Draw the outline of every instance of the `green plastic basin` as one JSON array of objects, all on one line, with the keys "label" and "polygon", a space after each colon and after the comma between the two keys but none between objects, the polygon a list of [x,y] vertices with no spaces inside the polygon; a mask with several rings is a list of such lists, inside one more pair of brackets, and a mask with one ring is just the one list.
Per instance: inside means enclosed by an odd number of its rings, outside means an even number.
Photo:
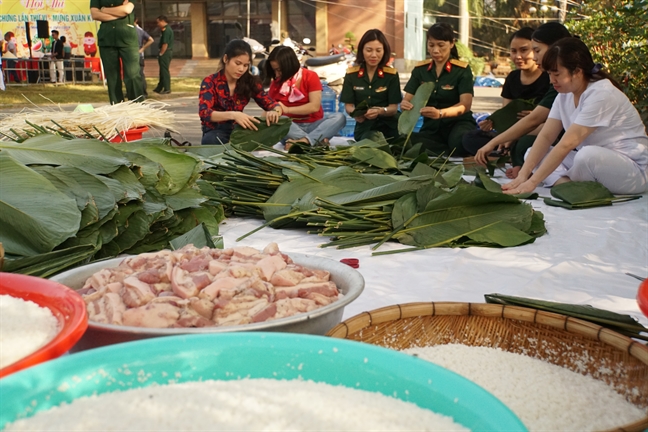
[{"label": "green plastic basin", "polygon": [[156,383],[182,382],[211,379],[226,380],[245,378],[304,379],[383,393],[451,417],[457,422],[474,430],[526,430],[518,418],[496,398],[477,385],[444,368],[405,354],[367,344],[318,336],[271,333],[231,333],[227,334],[186,335],[124,343],[73,354],[14,374],[0,380],[0,429],[11,421],[83,396],[146,386]]}]

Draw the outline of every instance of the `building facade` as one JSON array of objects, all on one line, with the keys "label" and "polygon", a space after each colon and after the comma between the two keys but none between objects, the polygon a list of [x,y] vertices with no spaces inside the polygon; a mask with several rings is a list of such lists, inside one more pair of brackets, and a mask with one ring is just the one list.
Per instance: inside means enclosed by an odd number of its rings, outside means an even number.
[{"label": "building facade", "polygon": [[[136,9],[146,30],[156,39],[160,36],[154,21],[160,15],[166,15],[174,31],[174,58],[221,58],[226,43],[235,38],[250,37],[268,47],[273,39],[288,37],[300,43],[306,37],[319,55],[326,55],[331,47],[350,43],[356,45],[366,30],[374,28],[382,29],[388,39],[397,60],[397,66],[406,66],[425,57],[425,40],[423,26],[423,0],[208,0],[204,2],[180,2],[141,0]],[[155,44],[149,50],[148,55],[155,55],[158,51]],[[349,31],[356,40],[347,39]]]}]

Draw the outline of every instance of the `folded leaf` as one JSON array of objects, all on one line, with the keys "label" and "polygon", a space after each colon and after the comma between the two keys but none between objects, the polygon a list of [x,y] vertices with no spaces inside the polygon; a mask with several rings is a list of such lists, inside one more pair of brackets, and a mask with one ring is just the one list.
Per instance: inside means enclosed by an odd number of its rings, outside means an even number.
[{"label": "folded leaf", "polygon": [[392,155],[381,150],[374,148],[354,146],[350,146],[349,150],[354,159],[372,166],[385,169],[397,169],[398,167],[396,160]]},{"label": "folded leaf", "polygon": [[76,201],[59,191],[44,177],[5,154],[4,149],[0,155],[0,172],[2,176],[0,184],[0,241],[8,255],[27,256],[48,252],[68,238],[74,235],[79,228],[81,217]]},{"label": "folded leaf", "polygon": [[369,108],[369,103],[365,100],[357,104],[353,112],[348,115],[351,115],[349,116],[354,118],[364,116],[367,112]]},{"label": "folded leaf", "polygon": [[0,142],[0,150],[26,165],[34,164],[51,165],[62,165],[76,167],[93,174],[105,174],[113,172],[122,165],[128,165],[129,161],[120,151],[116,150],[110,145],[102,141],[86,139],[78,139],[68,140],[52,135],[38,135],[19,144]]},{"label": "folded leaf", "polygon": [[273,146],[282,140],[288,133],[292,120],[287,117],[280,117],[278,122],[268,126],[264,118],[256,118],[261,121],[256,126],[258,130],[244,129],[238,125],[235,126],[230,138],[230,144],[239,148],[245,151],[252,151],[258,148],[259,143],[269,146]]}]

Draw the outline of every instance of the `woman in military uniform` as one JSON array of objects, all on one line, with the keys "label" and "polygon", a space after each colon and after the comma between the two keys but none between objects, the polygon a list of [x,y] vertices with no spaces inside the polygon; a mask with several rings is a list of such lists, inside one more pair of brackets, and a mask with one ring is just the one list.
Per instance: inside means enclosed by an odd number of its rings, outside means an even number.
[{"label": "woman in military uniform", "polygon": [[111,103],[121,103],[124,99],[122,88],[121,70],[123,67],[123,75],[129,101],[142,97],[143,91],[140,77],[139,54],[139,46],[137,34],[134,24],[134,5],[128,0],[90,0],[90,11],[93,19],[101,22],[97,37],[100,50],[100,54],[108,87],[109,98]]},{"label": "woman in military uniform", "polygon": [[424,118],[423,126],[418,134],[413,134],[411,140],[414,143],[422,142],[427,150],[437,154],[451,154],[455,156],[465,156],[462,140],[464,134],[476,129],[476,123],[472,116],[471,108],[473,97],[473,75],[467,63],[459,60],[454,37],[454,29],[447,23],[436,23],[427,31],[427,48],[431,58],[420,63],[413,69],[410,79],[405,87],[405,95],[401,104],[402,110],[410,110],[414,107],[411,101],[419,86],[425,82],[434,82],[435,86],[426,106],[419,111]]},{"label": "woman in military uniform", "polygon": [[361,39],[358,46],[357,65],[348,69],[346,74],[340,99],[345,105],[346,112],[351,114],[360,103],[366,101],[368,108],[365,114],[355,117],[356,123],[353,138],[357,141],[364,139],[373,131],[382,132],[386,139],[395,138],[398,134],[398,105],[402,99],[399,77],[395,68],[385,66],[390,56],[391,51],[388,41],[382,32],[377,29],[367,30]]}]

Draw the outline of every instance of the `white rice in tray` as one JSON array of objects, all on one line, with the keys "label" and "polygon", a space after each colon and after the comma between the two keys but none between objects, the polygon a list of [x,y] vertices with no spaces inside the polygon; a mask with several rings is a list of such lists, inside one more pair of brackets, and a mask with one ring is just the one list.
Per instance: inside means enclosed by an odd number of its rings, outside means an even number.
[{"label": "white rice in tray", "polygon": [[344,431],[357,430],[406,431],[468,430],[447,417],[403,401],[377,393],[303,380],[244,379],[237,381],[209,381],[153,386],[80,398],[69,404],[38,413],[33,417],[17,421],[7,426],[6,431],[60,430],[69,431],[181,430],[292,431]]},{"label": "white rice in tray", "polygon": [[629,402],[603,382],[556,365],[526,356],[488,347],[469,346],[457,344],[448,344],[429,347],[407,349],[403,351],[451,370],[478,384],[498,398],[516,414],[530,431],[550,430],[581,431],[610,429],[634,422],[645,417],[647,413]]},{"label": "white rice in tray", "polygon": [[58,321],[49,309],[38,305],[36,303],[7,295],[0,295],[0,369],[8,366],[36,351],[54,338],[58,332]]}]

